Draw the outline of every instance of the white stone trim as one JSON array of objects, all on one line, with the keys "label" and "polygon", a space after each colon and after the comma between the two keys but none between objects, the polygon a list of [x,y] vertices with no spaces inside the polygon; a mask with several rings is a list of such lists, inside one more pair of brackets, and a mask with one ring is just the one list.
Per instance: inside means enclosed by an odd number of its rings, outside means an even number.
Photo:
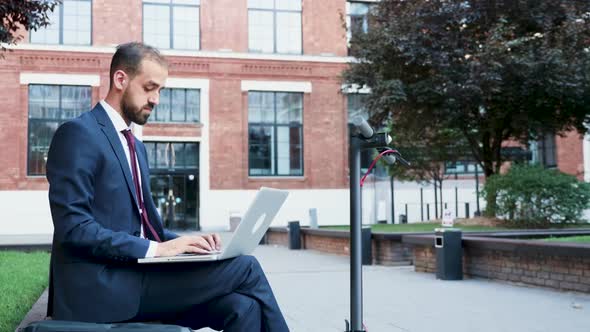
[{"label": "white stone trim", "polygon": [[347,94],[369,94],[372,92],[371,88],[364,85],[361,87],[357,84],[343,84],[342,83],[341,88],[342,93]]},{"label": "white stone trim", "polygon": [[176,88],[201,89],[205,86],[209,85],[209,79],[192,78],[168,77],[165,84],[165,88]]},{"label": "white stone trim", "polygon": [[66,85],[81,85],[100,86],[100,76],[96,74],[69,74],[47,73],[20,72],[20,85],[37,84]]},{"label": "white stone trim", "polygon": [[201,137],[192,136],[190,137],[167,136],[143,136],[142,141],[147,142],[202,142]]},{"label": "white stone trim", "polygon": [[241,80],[241,91],[272,91],[291,92],[295,92],[312,93],[312,86],[311,82],[303,81],[263,81],[245,80]]},{"label": "white stone trim", "polygon": [[[342,63],[350,63],[354,58],[350,57],[332,56],[302,55],[268,54],[219,51],[195,51],[173,50],[161,50],[162,54],[166,56],[192,57],[201,58],[223,58],[232,59],[255,60],[289,61],[300,62]],[[70,52],[93,53],[101,53],[114,54],[116,49],[115,46],[111,47],[106,46],[102,47],[86,46],[54,45],[47,45],[24,43],[15,45],[11,45],[0,43],[0,44],[8,49],[19,50],[30,50],[49,51]]]}]

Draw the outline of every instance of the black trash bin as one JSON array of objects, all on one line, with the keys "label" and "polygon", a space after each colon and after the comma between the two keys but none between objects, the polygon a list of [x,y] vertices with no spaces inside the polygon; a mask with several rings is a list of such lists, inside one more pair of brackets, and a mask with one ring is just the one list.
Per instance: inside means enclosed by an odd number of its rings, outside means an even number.
[{"label": "black trash bin", "polygon": [[299,221],[289,221],[288,224],[289,247],[289,249],[296,250],[302,249],[301,248],[301,232],[300,225]]},{"label": "black trash bin", "polygon": [[399,223],[402,224],[407,224],[407,216],[404,214],[400,214],[399,217]]},{"label": "black trash bin", "polygon": [[462,249],[462,233],[460,229],[452,228],[436,228],[435,233],[436,269],[436,275],[437,279],[446,280],[463,280],[463,275],[462,258],[463,254]]},{"label": "black trash bin", "polygon": [[363,227],[361,232],[362,242],[362,265],[371,265],[372,263],[372,232],[371,227]]}]

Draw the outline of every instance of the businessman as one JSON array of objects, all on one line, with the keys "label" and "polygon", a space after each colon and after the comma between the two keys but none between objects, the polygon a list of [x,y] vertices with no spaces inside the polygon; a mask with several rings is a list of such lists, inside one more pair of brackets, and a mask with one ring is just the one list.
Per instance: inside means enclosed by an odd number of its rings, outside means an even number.
[{"label": "businessman", "polygon": [[52,140],[47,161],[47,178],[49,182],[49,198],[54,227],[54,233],[51,259],[52,293],[49,312],[54,319],[99,322],[112,322],[160,320],[198,329],[207,326],[217,330],[232,331],[289,331],[263,271],[254,256],[245,256],[214,262],[137,265],[137,258],[176,255],[182,253],[204,253],[220,249],[221,243],[218,234],[199,236],[179,236],[165,229],[151,196],[146,148],[130,131],[131,122],[144,126],[157,103],[168,74],[167,62],[157,49],[141,43],[120,44],[113,57],[110,68],[110,86],[107,96],[90,111],[59,127]]}]

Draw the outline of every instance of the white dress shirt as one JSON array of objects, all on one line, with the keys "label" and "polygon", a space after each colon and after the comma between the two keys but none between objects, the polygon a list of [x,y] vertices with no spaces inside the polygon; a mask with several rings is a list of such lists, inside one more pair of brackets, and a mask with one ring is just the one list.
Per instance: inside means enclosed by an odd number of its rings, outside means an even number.
[{"label": "white dress shirt", "polygon": [[[102,100],[98,103],[106,110],[107,114],[116,130],[124,151],[126,156],[131,174],[133,174],[130,156],[130,152],[127,141],[122,131],[127,130],[131,130],[131,127],[127,125],[120,114],[111,106],[104,100]],[[150,240],[150,244],[145,256],[147,258],[154,257],[155,255],[158,242]],[[137,174],[139,178],[140,194],[143,200],[143,194],[141,189],[142,185],[141,180],[141,174],[138,162],[137,163]],[[141,224],[141,238],[146,238],[145,236],[143,224]],[[137,207],[141,215],[141,210],[138,204]]]}]

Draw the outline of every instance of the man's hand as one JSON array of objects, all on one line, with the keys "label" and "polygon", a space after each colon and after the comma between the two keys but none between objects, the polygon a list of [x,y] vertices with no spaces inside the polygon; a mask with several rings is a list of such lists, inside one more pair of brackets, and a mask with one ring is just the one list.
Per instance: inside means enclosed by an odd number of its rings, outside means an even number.
[{"label": "man's hand", "polygon": [[217,251],[221,249],[221,241],[218,234],[207,234],[209,235],[195,236],[181,236],[175,239],[166,242],[158,243],[155,255],[156,257],[169,256],[175,256],[179,254],[186,253],[207,254],[212,251]]}]

